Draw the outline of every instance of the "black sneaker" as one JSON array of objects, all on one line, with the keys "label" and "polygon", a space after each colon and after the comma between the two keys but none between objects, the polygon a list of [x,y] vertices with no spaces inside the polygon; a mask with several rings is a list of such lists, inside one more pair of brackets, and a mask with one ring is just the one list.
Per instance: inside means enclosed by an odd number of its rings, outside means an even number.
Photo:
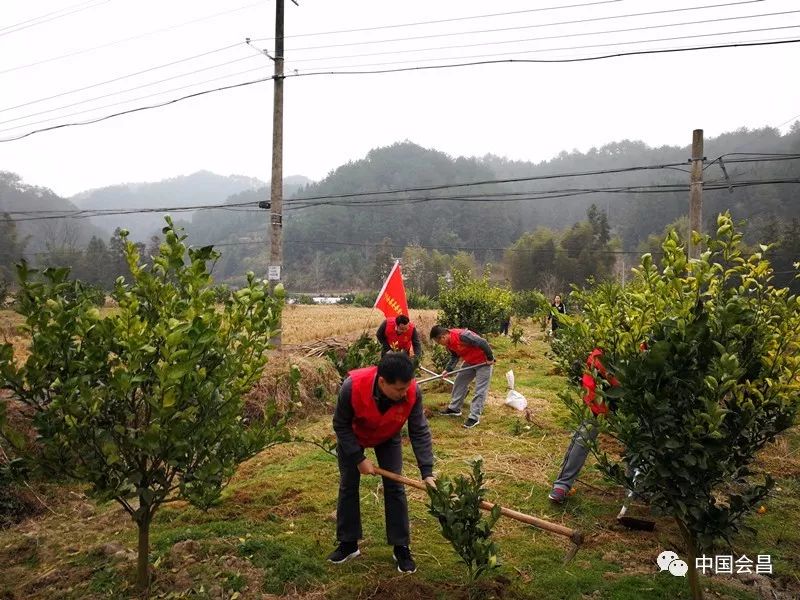
[{"label": "black sneaker", "polygon": [[471,417],[470,417],[464,422],[463,427],[469,429],[473,428],[479,424],[479,419],[475,419]]},{"label": "black sneaker", "polygon": [[414,573],[417,569],[416,564],[412,557],[408,546],[394,546],[393,558],[397,564],[397,570],[402,573]]},{"label": "black sneaker", "polygon": [[340,564],[345,562],[360,555],[357,542],[341,542],[335,550],[328,556],[327,560],[332,563],[336,564]]},{"label": "black sneaker", "polygon": [[461,410],[454,410],[448,407],[446,409],[440,410],[438,414],[444,416],[461,416],[462,413]]}]

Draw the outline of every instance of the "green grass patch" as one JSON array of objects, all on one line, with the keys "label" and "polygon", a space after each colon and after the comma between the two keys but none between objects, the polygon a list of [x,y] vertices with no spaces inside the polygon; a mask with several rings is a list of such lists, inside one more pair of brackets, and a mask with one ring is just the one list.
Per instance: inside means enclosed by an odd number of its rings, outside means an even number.
[{"label": "green grass patch", "polygon": [[286,542],[262,538],[247,540],[239,546],[238,553],[247,558],[256,566],[264,569],[264,581],[262,587],[263,591],[274,594],[281,594],[292,588],[300,590],[307,589],[315,583],[324,581],[327,575],[323,560],[321,556],[307,548],[301,547]]}]

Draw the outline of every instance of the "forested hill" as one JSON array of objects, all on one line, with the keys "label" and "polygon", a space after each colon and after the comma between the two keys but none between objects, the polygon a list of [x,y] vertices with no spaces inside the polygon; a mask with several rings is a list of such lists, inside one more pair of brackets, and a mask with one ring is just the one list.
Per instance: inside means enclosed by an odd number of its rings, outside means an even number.
[{"label": "forested hill", "polygon": [[[492,275],[516,288],[565,289],[571,283],[583,283],[586,277],[621,276],[623,254],[658,247],[655,237],[687,213],[690,147],[667,146],[654,148],[642,142],[624,140],[582,152],[566,152],[538,164],[492,156],[457,158],[407,141],[371,150],[364,158],[339,166],[318,183],[294,177],[284,180],[284,275],[289,290],[377,290],[394,257],[403,256],[409,287],[422,293],[436,293],[436,277],[456,268],[491,266]],[[777,181],[800,178],[800,161],[781,154],[800,154],[800,126],[799,122],[785,135],[774,129],[736,131],[705,140],[704,228],[711,229],[717,213],[729,209],[737,221],[746,221],[747,242],[780,242],[777,270],[789,272],[793,261],[800,259],[800,184]],[[228,208],[175,214],[176,221],[186,227],[190,243],[216,246],[223,253],[213,272],[217,280],[240,283],[248,269],[263,275],[268,267],[268,210],[257,209],[257,202],[268,198],[267,190],[255,180],[240,177],[226,178],[202,172],[154,184],[124,185],[85,193],[74,199],[82,207],[127,208],[226,203]],[[25,250],[56,249],[38,262],[88,266],[99,261],[74,250],[85,247],[92,230],[88,220],[17,221],[16,240],[28,238]],[[48,190],[22,185],[18,177],[7,173],[0,182],[0,210],[39,210],[71,206]],[[106,227],[126,227],[151,248],[158,242],[149,238],[163,226],[162,214],[122,215]],[[110,233],[99,233],[94,256]],[[98,281],[113,281],[115,274],[104,272]],[[455,185],[482,181],[479,185]]]},{"label": "forested hill", "polygon": [[[362,159],[342,165],[319,182],[304,187],[285,203],[284,229],[286,272],[290,287],[308,289],[374,287],[388,257],[401,255],[405,247],[416,244],[450,256],[462,249],[474,255],[478,263],[502,263],[507,256],[505,250],[526,233],[542,228],[565,231],[587,220],[587,212],[593,203],[604,215],[610,229],[609,237],[620,248],[632,251],[644,246],[649,235],[658,233],[687,212],[690,147],[650,147],[639,141],[620,141],[584,152],[564,152],[551,160],[535,164],[488,155],[481,158],[457,158],[407,142],[372,150]],[[765,240],[765,235],[776,235],[776,224],[787,223],[800,215],[800,186],[782,184],[727,188],[728,184],[800,176],[800,161],[734,162],[748,156],[736,154],[724,158],[727,180],[718,162],[707,166],[704,176],[709,186],[723,186],[722,190],[707,190],[704,195],[704,214],[709,224],[721,210],[730,209],[736,219],[748,221],[749,238]],[[207,227],[202,240],[226,243],[219,248],[228,255],[217,274],[225,278],[242,272],[242,265],[261,273],[267,266],[265,238],[267,211],[217,217],[218,236],[209,240]],[[705,140],[705,155],[710,161],[726,153],[800,153],[800,126],[796,125],[789,134],[781,135],[776,129],[742,130]],[[668,168],[432,190],[342,197],[346,195],[500,179],[515,179],[594,171],[613,170],[645,165],[673,165]],[[555,239],[555,254],[561,242],[578,246],[585,244],[575,230],[572,240]],[[662,193],[665,185],[681,185],[681,191]],[[604,188],[625,188],[614,192],[590,192]],[[630,186],[649,186],[641,191]]]},{"label": "forested hill", "polygon": [[[102,235],[102,231],[85,220],[65,221],[67,220],[49,218],[53,215],[76,210],[76,205],[57,195],[49,189],[23,183],[20,177],[13,173],[0,170],[0,219],[4,219],[6,214],[15,220],[13,230],[16,241],[12,243],[12,234],[7,223],[0,223],[0,267],[20,258],[23,248],[31,258],[50,249],[66,247],[84,248],[93,235]],[[34,211],[29,214],[22,214],[28,211]]]},{"label": "forested hill", "polygon": [[[81,209],[159,208],[217,204],[221,204],[230,196],[243,191],[263,187],[265,183],[255,178],[240,176],[223,176],[207,171],[199,171],[190,175],[176,177],[156,182],[121,184],[82,192],[69,199]],[[94,217],[90,220],[110,234],[117,226],[129,229],[132,239],[144,241],[163,227],[162,214],[141,214]],[[193,213],[181,213],[175,217],[190,220]]]}]

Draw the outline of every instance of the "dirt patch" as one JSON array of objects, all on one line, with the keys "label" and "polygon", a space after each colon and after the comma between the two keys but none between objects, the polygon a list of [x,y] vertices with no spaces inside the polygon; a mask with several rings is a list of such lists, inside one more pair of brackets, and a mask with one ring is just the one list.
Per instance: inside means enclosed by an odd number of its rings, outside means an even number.
[{"label": "dirt patch", "polygon": [[[244,416],[252,420],[262,420],[266,407],[274,400],[278,411],[282,414],[291,409],[295,418],[303,418],[312,415],[328,414],[332,412],[340,381],[337,371],[328,359],[313,357],[302,357],[284,352],[276,352],[271,355],[259,381],[245,397]],[[298,405],[291,397],[290,371],[293,364],[300,369]]]},{"label": "dirt patch", "polygon": [[503,576],[478,581],[471,590],[466,586],[443,583],[434,583],[423,581],[413,577],[401,576],[379,582],[372,590],[363,589],[357,598],[368,600],[428,600],[432,598],[442,597],[454,600],[470,600],[474,599],[491,600],[497,599],[520,600],[527,597],[518,593],[511,585],[511,580]]}]

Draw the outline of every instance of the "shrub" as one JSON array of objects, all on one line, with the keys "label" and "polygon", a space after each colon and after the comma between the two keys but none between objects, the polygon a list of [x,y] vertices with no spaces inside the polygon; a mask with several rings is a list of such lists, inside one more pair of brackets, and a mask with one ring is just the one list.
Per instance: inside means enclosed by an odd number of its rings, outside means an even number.
[{"label": "shrub", "polygon": [[407,295],[407,304],[409,309],[434,309],[438,308],[438,304],[435,299],[430,296],[411,290]]},{"label": "shrub", "polygon": [[513,313],[518,316],[524,318],[533,318],[545,316],[549,313],[550,303],[542,293],[537,290],[522,290],[514,293],[513,300]]},{"label": "shrub", "polygon": [[224,284],[217,284],[211,288],[214,295],[215,302],[221,304],[225,302],[230,296],[232,292],[231,288]]},{"label": "shrub", "polygon": [[475,279],[463,272],[455,272],[452,285],[448,285],[443,279],[440,280],[441,288],[439,299],[440,310],[437,319],[442,326],[449,327],[467,328],[479,334],[486,334],[498,331],[499,326],[512,311],[513,294],[509,289],[492,286],[485,275],[482,279]]},{"label": "shrub", "polygon": [[342,379],[346,378],[350,370],[378,364],[381,356],[382,347],[373,336],[367,333],[363,333],[358,339],[345,349],[328,350],[324,355],[331,360],[339,373]]},{"label": "shrub", "polygon": [[444,347],[439,344],[434,344],[431,351],[428,355],[434,366],[434,370],[438,373],[443,372],[450,360],[451,356],[450,352]]}]

